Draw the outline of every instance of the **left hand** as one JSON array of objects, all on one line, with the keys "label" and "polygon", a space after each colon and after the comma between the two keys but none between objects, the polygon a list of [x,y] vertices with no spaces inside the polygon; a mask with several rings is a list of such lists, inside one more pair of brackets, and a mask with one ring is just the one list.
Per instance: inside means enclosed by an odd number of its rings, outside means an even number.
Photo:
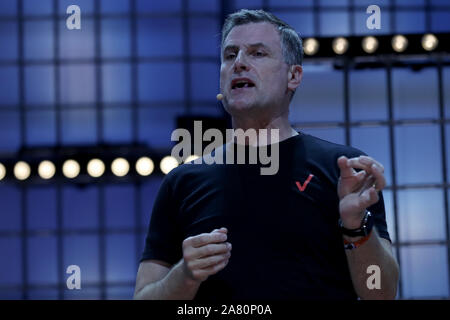
[{"label": "left hand", "polygon": [[[378,202],[379,199],[378,192],[384,188],[386,184],[384,176],[384,166],[372,158],[367,156],[362,156],[349,159],[344,156],[340,156],[337,161],[340,171],[340,175],[338,183],[338,194],[340,202],[339,205],[340,214],[344,227],[348,229],[354,229],[359,228],[366,208]],[[357,173],[353,168],[363,169]]]}]

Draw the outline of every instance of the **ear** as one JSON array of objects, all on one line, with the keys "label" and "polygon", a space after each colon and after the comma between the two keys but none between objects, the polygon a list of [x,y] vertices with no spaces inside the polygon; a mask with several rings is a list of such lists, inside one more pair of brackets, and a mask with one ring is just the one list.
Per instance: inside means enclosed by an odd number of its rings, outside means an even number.
[{"label": "ear", "polygon": [[293,91],[297,90],[296,89],[300,84],[302,79],[303,71],[302,66],[298,65],[291,65],[288,74],[288,90]]}]

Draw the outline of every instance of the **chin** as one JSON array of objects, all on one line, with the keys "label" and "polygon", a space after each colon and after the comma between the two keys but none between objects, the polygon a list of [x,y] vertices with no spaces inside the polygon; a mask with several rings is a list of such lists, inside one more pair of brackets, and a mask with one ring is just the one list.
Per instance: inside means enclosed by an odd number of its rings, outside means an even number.
[{"label": "chin", "polygon": [[239,100],[237,101],[231,101],[233,102],[227,104],[225,108],[227,112],[231,115],[236,115],[251,111],[253,108],[254,110],[254,104],[247,101]]}]

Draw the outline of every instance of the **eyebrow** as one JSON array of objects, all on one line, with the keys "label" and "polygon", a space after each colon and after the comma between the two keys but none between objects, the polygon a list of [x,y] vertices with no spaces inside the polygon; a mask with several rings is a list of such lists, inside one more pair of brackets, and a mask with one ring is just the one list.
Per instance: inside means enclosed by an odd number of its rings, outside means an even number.
[{"label": "eyebrow", "polygon": [[[256,43],[252,44],[251,44],[245,47],[253,48],[257,48],[261,47],[270,52],[271,52],[270,48],[268,46],[261,42]],[[230,50],[235,50],[239,49],[239,46],[235,45],[227,45],[223,50],[224,52]]]}]

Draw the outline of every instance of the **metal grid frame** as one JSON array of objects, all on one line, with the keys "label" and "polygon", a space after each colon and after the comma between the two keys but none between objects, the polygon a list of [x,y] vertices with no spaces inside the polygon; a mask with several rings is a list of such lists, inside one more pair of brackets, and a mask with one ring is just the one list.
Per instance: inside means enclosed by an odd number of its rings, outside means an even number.
[{"label": "metal grid frame", "polygon": [[[103,125],[102,112],[106,104],[102,102],[101,69],[104,62],[125,62],[131,64],[132,120],[132,141],[138,141],[138,108],[143,107],[152,107],[154,103],[140,103],[137,99],[137,70],[140,62],[181,61],[183,65],[185,86],[184,91],[184,110],[189,114],[193,103],[191,92],[191,62],[198,61],[220,62],[218,57],[194,57],[189,54],[189,17],[211,17],[211,14],[189,13],[188,0],[182,0],[182,12],[174,14],[142,14],[137,12],[135,0],[129,0],[130,9],[128,14],[100,14],[100,0],[95,1],[94,14],[85,16],[94,20],[95,57],[91,59],[59,59],[59,21],[64,16],[58,14],[58,0],[53,0],[53,14],[49,16],[29,17],[25,18],[23,11],[23,0],[17,0],[17,17],[12,18],[18,22],[18,56],[16,60],[0,62],[0,66],[10,65],[19,66],[19,95],[20,135],[21,145],[26,145],[25,66],[40,64],[49,64],[54,66],[55,91],[54,105],[42,107],[38,110],[54,109],[56,120],[56,144],[61,145],[61,111],[65,105],[61,103],[59,73],[60,65],[69,62],[94,63],[97,88],[95,106],[97,121],[97,141],[102,142]],[[393,116],[392,87],[392,67],[390,61],[386,61],[386,72],[388,117],[387,121],[352,122],[350,118],[349,75],[351,68],[347,60],[344,64],[343,104],[345,116],[343,122],[315,124],[295,124],[299,126],[313,126],[344,127],[346,144],[350,144],[350,129],[358,126],[371,125],[388,126],[389,130],[391,174],[392,185],[386,189],[392,190],[394,212],[395,232],[398,237],[398,190],[420,188],[441,189],[444,193],[445,227],[446,241],[402,242],[395,240],[397,259],[400,263],[400,248],[406,246],[430,244],[447,245],[447,254],[448,278],[450,283],[450,254],[449,205],[448,192],[450,185],[447,177],[446,124],[450,124],[450,119],[445,117],[442,61],[439,57],[434,61],[438,74],[439,110],[439,119],[425,120],[395,120]],[[441,152],[443,184],[399,185],[396,180],[395,126],[408,123],[416,123],[439,124],[441,142]],[[183,56],[174,58],[156,57],[139,57],[137,50],[137,17],[181,17],[183,28]],[[99,234],[99,259],[100,283],[93,287],[100,288],[100,298],[105,300],[107,285],[105,274],[105,238],[108,231],[105,227],[104,186],[99,185],[99,205],[98,209],[99,230],[77,230],[64,233],[62,219],[62,184],[56,184],[57,229],[54,233],[57,237],[57,268],[61,271],[58,275],[58,298],[63,300],[64,296],[63,234]],[[131,43],[130,58],[101,58],[101,21],[103,17],[129,18],[131,23],[130,35]],[[47,21],[53,19],[54,57],[46,61],[24,61],[24,21],[41,20]],[[28,274],[27,239],[36,233],[28,229],[26,204],[28,189],[23,183],[20,187],[21,215],[21,229],[19,233],[21,238],[22,275],[23,283],[20,287],[23,299],[29,299],[28,289],[36,287],[29,284]],[[279,7],[269,6],[269,0],[263,0],[263,9],[281,11],[312,11],[314,18],[314,33],[320,33],[319,13],[326,11],[344,11],[352,13],[363,8],[356,5],[354,0],[349,0],[349,7],[321,7],[318,0],[315,0],[312,7]],[[140,255],[141,237],[147,230],[140,226],[142,184],[136,182],[133,189],[136,206],[134,212],[135,228],[118,230],[119,233],[135,233],[136,255]],[[232,1],[220,0],[220,13],[217,18],[219,24],[222,24],[226,15],[235,9]],[[425,5],[426,29],[431,30],[431,12],[437,7],[432,5],[430,0],[426,0]],[[17,236],[17,232],[1,232],[0,237]],[[212,101],[196,101],[196,105],[210,106]],[[401,7],[391,2],[388,9],[392,12]],[[395,31],[395,14],[390,14],[390,23]],[[402,9],[415,10],[423,9],[423,6],[409,6]],[[351,34],[355,31],[354,21],[351,14],[350,23]],[[1,111],[16,110],[18,106],[2,107]],[[403,287],[400,281],[398,298],[403,298]],[[129,286],[135,283],[118,283],[117,286]],[[440,6],[441,9],[450,10],[450,6]],[[119,107],[109,102],[107,107]],[[92,106],[90,105],[80,105],[80,109]],[[10,19],[2,16],[1,21]],[[176,104],[168,103],[168,107]]]}]

